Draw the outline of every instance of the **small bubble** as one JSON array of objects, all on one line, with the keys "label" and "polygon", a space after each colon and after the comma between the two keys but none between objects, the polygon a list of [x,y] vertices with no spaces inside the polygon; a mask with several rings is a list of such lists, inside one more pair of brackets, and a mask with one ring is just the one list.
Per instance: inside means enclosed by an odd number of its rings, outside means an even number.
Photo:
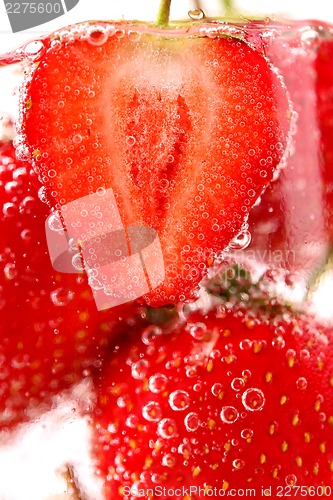
[{"label": "small bubble", "polygon": [[142,342],[146,345],[153,345],[156,339],[160,334],[161,336],[162,331],[160,327],[153,325],[151,325],[144,329],[144,330],[141,336],[141,338]]},{"label": "small bubble", "polygon": [[95,46],[100,46],[105,44],[108,38],[108,34],[106,30],[101,26],[93,26],[88,29],[86,37],[87,42]]},{"label": "small bubble", "polygon": [[76,144],[80,144],[82,142],[83,138],[80,134],[77,134],[73,136],[73,142]]},{"label": "small bubble", "polygon": [[176,429],[176,424],[174,420],[169,418],[164,418],[159,422],[157,430],[158,435],[163,438],[168,439],[175,437],[177,432]]},{"label": "small bubble", "polygon": [[84,268],[81,254],[80,253],[76,253],[72,258],[72,264],[75,269],[79,272],[85,271],[84,270]]},{"label": "small bubble", "polygon": [[248,350],[252,349],[253,341],[252,341],[248,339],[242,339],[244,340],[240,341],[240,348],[243,350]]},{"label": "small bubble", "polygon": [[160,421],[162,414],[161,408],[157,402],[148,402],[142,409],[142,414],[145,419],[149,421]]},{"label": "small bubble", "polygon": [[232,406],[226,406],[222,408],[220,415],[221,419],[224,423],[231,424],[232,424],[238,420],[239,414],[237,410]]},{"label": "small bubble", "polygon": [[74,296],[74,292],[70,290],[67,290],[63,288],[59,288],[51,292],[50,297],[54,305],[59,306],[64,306],[68,304],[73,298]]},{"label": "small bubble", "polygon": [[187,409],[190,403],[190,398],[188,393],[182,390],[178,390],[173,392],[169,395],[169,404],[173,410],[177,411],[181,411]]},{"label": "small bubble", "polygon": [[214,383],[211,389],[212,394],[217,397],[222,393],[223,389],[223,388],[222,384],[218,383]]},{"label": "small bubble", "polygon": [[296,485],[297,481],[297,479],[296,475],[292,474],[285,476],[285,481],[286,485],[288,485],[292,486]]},{"label": "small bubble", "polygon": [[133,136],[127,136],[126,139],[126,144],[131,147],[135,145],[136,141],[135,137]]},{"label": "small bubble", "polygon": [[29,42],[24,48],[24,52],[26,57],[31,61],[36,61],[41,58],[45,50],[45,47],[42,41],[38,40],[38,41]]},{"label": "small bubble", "polygon": [[47,203],[47,189],[43,185],[38,191],[38,197],[42,203]]},{"label": "small bubble", "polygon": [[4,217],[9,217],[7,218],[13,217],[16,215],[17,211],[17,206],[13,203],[8,202],[3,205],[2,209]]},{"label": "small bubble", "polygon": [[232,462],[233,467],[238,470],[243,468],[245,465],[245,461],[244,461],[240,459],[237,459]]},{"label": "small bubble", "polygon": [[200,422],[199,419],[198,414],[194,412],[191,412],[187,414],[184,420],[184,422],[185,426],[188,431],[193,432],[197,430],[199,426]]},{"label": "small bubble", "polygon": [[260,389],[254,388],[248,388],[242,395],[242,402],[246,410],[251,411],[259,411],[263,409],[265,403],[265,399],[264,394]]},{"label": "small bubble", "polygon": [[159,373],[150,377],[148,381],[148,387],[151,392],[155,393],[159,393],[165,391],[168,379],[167,378],[164,374]]},{"label": "small bubble", "polygon": [[229,243],[228,247],[232,250],[241,250],[245,249],[250,245],[252,237],[250,231],[246,230],[239,232]]},{"label": "small bubble", "polygon": [[277,349],[280,350],[282,350],[285,346],[285,341],[283,337],[282,336],[278,336],[272,340],[272,346]]},{"label": "small bubble", "polygon": [[319,35],[317,31],[312,29],[308,29],[302,33],[301,37],[301,41],[304,47],[308,49],[310,48],[315,49],[319,48],[320,42]]},{"label": "small bubble", "polygon": [[7,279],[10,280],[15,279],[13,278],[17,277],[18,273],[14,263],[9,263],[5,265],[4,270],[4,274]]},{"label": "small bubble", "polygon": [[62,232],[65,230],[64,229],[60,216],[58,212],[54,212],[56,213],[51,214],[48,219],[48,225],[51,230],[58,232]]},{"label": "small bubble", "polygon": [[241,437],[246,440],[252,438],[253,434],[253,430],[251,429],[243,429],[241,432]]},{"label": "small bubble", "polygon": [[198,9],[189,10],[188,12],[188,16],[193,20],[200,20],[204,18],[205,16],[203,10],[198,8]]},{"label": "small bubble", "polygon": [[306,389],[308,384],[307,379],[303,377],[299,377],[296,382],[296,384],[297,388],[301,390],[305,390]]},{"label": "small bubble", "polygon": [[137,416],[137,415],[132,414],[128,416],[125,423],[127,427],[135,429],[138,426],[139,420]]},{"label": "small bubble", "polygon": [[138,380],[143,379],[146,377],[148,370],[148,363],[147,361],[142,359],[134,363],[131,367],[131,373],[133,378]]},{"label": "small bubble", "polygon": [[175,465],[176,461],[172,454],[167,454],[163,456],[162,461],[162,465],[172,468]]},{"label": "small bubble", "polygon": [[203,340],[204,337],[207,331],[207,328],[205,324],[203,323],[195,323],[197,324],[188,325],[189,331],[191,335],[194,339],[199,341]]},{"label": "small bubble", "polygon": [[232,389],[236,391],[239,391],[243,389],[245,384],[244,380],[241,378],[237,377],[232,380],[231,385]]},{"label": "small bubble", "polygon": [[140,40],[141,36],[141,33],[138,31],[129,30],[128,33],[128,37],[132,42],[136,42]]}]

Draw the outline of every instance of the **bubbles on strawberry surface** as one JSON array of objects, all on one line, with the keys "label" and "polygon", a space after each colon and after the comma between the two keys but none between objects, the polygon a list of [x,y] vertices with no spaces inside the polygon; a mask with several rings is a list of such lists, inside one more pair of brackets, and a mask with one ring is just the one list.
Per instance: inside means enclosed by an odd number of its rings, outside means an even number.
[{"label": "bubbles on strawberry surface", "polygon": [[[36,168],[53,196],[51,202],[59,208],[76,198],[94,192],[101,183],[114,190],[122,222],[126,228],[134,222],[157,230],[163,254],[164,283],[144,296],[144,300],[155,306],[188,299],[207,270],[206,250],[212,255],[224,248],[241,228],[251,207],[279,164],[289,133],[289,119],[282,109],[288,110],[289,104],[279,80],[259,52],[254,51],[242,41],[234,39],[229,26],[192,26],[189,30],[180,28],[163,39],[157,37],[153,28],[138,24],[134,27],[124,23],[84,24],[54,33],[53,40],[60,39],[62,46],[58,51],[51,46],[28,80],[22,102],[22,129]],[[238,78],[230,63],[237,54]],[[243,237],[242,248],[249,243],[250,237],[243,232]],[[198,65],[206,77],[199,76],[194,69]],[[50,107],[55,111],[51,121],[47,119]],[[269,148],[265,166],[259,163]],[[244,113],[249,103],[253,104],[252,113]],[[220,200],[221,212],[214,202],[215,198]],[[256,131],[252,138],[244,129]],[[179,251],[184,246],[190,247],[187,253]],[[181,47],[176,44],[178,39],[185,40]],[[63,82],[61,90],[54,78]],[[268,174],[266,180],[261,175],[262,170]],[[146,72],[141,70],[143,60]],[[102,67],[108,71],[98,71]]]}]

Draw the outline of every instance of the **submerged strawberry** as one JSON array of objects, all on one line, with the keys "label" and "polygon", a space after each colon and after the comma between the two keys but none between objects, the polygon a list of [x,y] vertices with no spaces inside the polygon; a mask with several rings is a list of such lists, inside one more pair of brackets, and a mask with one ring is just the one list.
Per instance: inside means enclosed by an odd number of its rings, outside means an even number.
[{"label": "submerged strawberry", "polygon": [[257,496],[278,496],[286,492],[300,498],[306,490],[317,497],[329,495],[332,482],[333,458],[333,380],[332,331],[305,314],[297,313],[254,290],[248,303],[234,301],[220,305],[206,314],[194,311],[183,324],[168,332],[157,328],[142,329],[140,340],[137,332],[129,334],[125,342],[120,341],[111,358],[109,369],[101,375],[98,406],[93,419],[95,432],[93,443],[97,466],[97,473],[104,483],[104,494],[107,499],[124,498],[160,496],[171,498],[178,487],[180,497],[193,499],[214,496],[233,495],[236,490],[248,488],[255,491]]},{"label": "submerged strawberry", "polygon": [[[324,29],[322,23],[301,21],[287,24],[268,24],[263,38],[267,57],[278,69],[282,76],[292,102],[295,113],[294,130],[290,157],[276,182],[271,183],[263,195],[261,203],[251,211],[249,219],[249,229],[252,235],[252,242],[246,253],[275,267],[297,271],[306,282],[325,263],[332,240],[331,221],[332,206],[333,118],[333,73],[332,69],[333,39],[328,29]],[[262,27],[254,25],[252,29],[257,35],[262,33]]]},{"label": "submerged strawberry", "polygon": [[38,191],[41,187],[30,165],[16,160],[13,145],[8,142],[0,142],[0,203],[1,207],[0,258],[0,364],[1,368],[0,383],[0,428],[29,418],[48,408],[51,402],[51,397],[66,389],[99,368],[108,345],[114,335],[120,332],[128,315],[135,315],[135,307],[131,304],[98,313],[90,288],[84,275],[58,273],[52,268],[47,248],[45,233],[45,220],[51,210],[38,198]]},{"label": "submerged strawberry", "polygon": [[[64,206],[72,201],[103,190],[112,190],[123,226],[144,226],[156,230],[163,254],[163,262],[154,262],[153,270],[146,268],[150,292],[144,295],[147,303],[156,306],[190,298],[212,260],[240,231],[252,206],[272,177],[285,150],[289,128],[289,104],[281,81],[264,56],[241,40],[243,33],[240,29],[216,24],[200,24],[166,29],[141,24],[119,23],[80,24],[58,32],[38,43],[37,64],[27,84],[22,106],[21,131],[32,155],[35,169],[49,192],[49,198],[65,215]],[[85,228],[73,229],[75,241],[85,242]],[[22,147],[20,152],[26,155],[27,151]]]}]

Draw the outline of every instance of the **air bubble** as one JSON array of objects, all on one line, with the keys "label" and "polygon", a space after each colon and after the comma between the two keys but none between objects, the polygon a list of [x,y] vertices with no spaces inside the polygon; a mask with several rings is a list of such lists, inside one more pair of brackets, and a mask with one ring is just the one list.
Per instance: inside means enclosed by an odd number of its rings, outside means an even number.
[{"label": "air bubble", "polygon": [[42,56],[45,50],[45,47],[42,41],[36,40],[38,41],[33,41],[28,43],[24,48],[24,53],[27,58],[31,61],[35,61],[39,60]]},{"label": "air bubble", "polygon": [[239,391],[243,389],[245,384],[244,380],[241,378],[237,377],[232,380],[231,385],[232,389],[236,391]]},{"label": "air bubble", "polygon": [[204,18],[205,16],[203,10],[198,8],[199,9],[195,9],[188,11],[188,16],[193,20],[200,20]]},{"label": "air bubble", "polygon": [[239,414],[236,408],[232,406],[226,406],[222,408],[220,415],[221,419],[224,423],[231,424],[232,424],[238,420],[239,416]]},{"label": "air bubble", "polygon": [[127,136],[126,139],[126,144],[131,147],[135,145],[136,141],[135,137],[133,136]]},{"label": "air bubble", "polygon": [[250,231],[246,230],[239,232],[230,242],[228,246],[232,250],[243,250],[247,248],[250,245],[252,237]]},{"label": "air bubble", "polygon": [[72,258],[72,264],[75,269],[80,272],[84,271],[84,265],[83,267],[82,257],[80,253],[76,253]]},{"label": "air bubble", "polygon": [[11,280],[17,277],[18,273],[14,263],[9,263],[5,265],[4,269],[4,273],[5,277],[9,280]]},{"label": "air bubble", "polygon": [[296,384],[297,388],[301,390],[305,390],[306,389],[308,384],[307,379],[303,377],[299,377],[296,382]]},{"label": "air bubble", "polygon": [[161,335],[162,331],[161,328],[158,327],[154,325],[151,325],[144,329],[144,330],[141,336],[141,338],[142,342],[146,345],[153,345],[155,341],[157,336]]},{"label": "air bubble", "polygon": [[177,432],[176,429],[176,424],[174,420],[169,418],[164,418],[159,422],[157,430],[157,434],[161,437],[167,439],[169,439],[175,437]]},{"label": "air bubble", "polygon": [[240,459],[237,459],[232,462],[233,467],[238,470],[243,468],[245,465],[245,461],[244,461]]},{"label": "air bubble", "polygon": [[54,212],[56,213],[51,214],[48,219],[48,225],[51,230],[58,232],[62,232],[65,230],[64,229],[60,216],[58,212]]},{"label": "air bubble", "polygon": [[167,454],[163,456],[162,461],[162,465],[172,468],[175,465],[176,461],[172,454]]},{"label": "air bubble", "polygon": [[160,421],[162,414],[161,408],[157,402],[148,402],[142,409],[142,414],[145,419],[149,421]]},{"label": "air bubble", "polygon": [[74,292],[70,290],[67,290],[63,288],[59,288],[50,293],[50,297],[52,301],[55,306],[64,306],[68,304],[73,298],[74,296]]},{"label": "air bubble", "polygon": [[296,485],[297,481],[297,479],[296,475],[292,474],[285,476],[285,481],[286,485],[292,486]]},{"label": "air bubble", "polygon": [[246,440],[252,438],[253,434],[253,430],[251,429],[243,429],[241,432],[241,437]]},{"label": "air bubble", "polygon": [[169,395],[169,404],[173,410],[178,411],[182,411],[189,407],[190,402],[190,398],[188,393],[182,390],[178,390],[173,392]]},{"label": "air bubble", "polygon": [[164,374],[162,374],[158,373],[150,377],[148,383],[148,387],[151,392],[155,393],[159,393],[165,391],[168,379],[167,378]]},{"label": "air bubble", "polygon": [[285,341],[283,337],[282,336],[278,336],[272,340],[272,346],[278,350],[282,350],[285,346]]},{"label": "air bubble", "polygon": [[308,29],[302,33],[301,38],[302,45],[307,49],[311,48],[315,49],[319,48],[320,42],[319,35],[317,31],[312,29]]},{"label": "air bubble", "polygon": [[4,217],[13,217],[16,215],[17,211],[17,206],[13,203],[12,203],[9,202],[4,204],[2,209]]},{"label": "air bubble", "polygon": [[131,373],[133,378],[139,380],[143,379],[146,377],[148,370],[148,362],[145,360],[140,360],[136,362],[131,366]]},{"label": "air bubble", "polygon": [[128,33],[128,37],[132,42],[136,42],[140,40],[141,36],[141,33],[137,31],[129,30]]},{"label": "air bubble", "polygon": [[260,389],[254,388],[248,388],[242,395],[242,402],[246,410],[253,412],[254,411],[261,411],[263,408],[265,403],[265,399],[264,394]]},{"label": "air bubble", "polygon": [[184,423],[186,428],[189,432],[193,432],[197,430],[200,424],[200,421],[197,413],[193,412],[191,412],[187,414],[184,420]]},{"label": "air bubble", "polygon": [[106,30],[101,26],[94,26],[89,28],[86,37],[87,42],[95,46],[100,46],[105,44],[108,38],[108,34]]},{"label": "air bubble", "polygon": [[203,323],[197,323],[188,326],[190,334],[194,339],[199,341],[203,340],[204,337],[207,331],[207,328],[205,324]]},{"label": "air bubble", "polygon": [[211,389],[212,394],[217,397],[222,393],[223,389],[223,388],[222,384],[218,383],[214,383]]}]

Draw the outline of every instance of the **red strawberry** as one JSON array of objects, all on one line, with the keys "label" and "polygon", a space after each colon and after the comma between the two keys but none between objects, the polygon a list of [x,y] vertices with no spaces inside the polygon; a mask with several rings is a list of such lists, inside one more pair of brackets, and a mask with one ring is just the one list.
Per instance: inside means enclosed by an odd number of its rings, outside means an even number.
[{"label": "red strawberry", "polygon": [[49,207],[38,198],[38,191],[41,187],[29,164],[16,161],[13,145],[1,142],[0,147],[0,203],[1,207],[0,258],[0,308],[1,312],[0,333],[0,427],[24,420],[46,408],[52,396],[69,387],[99,368],[108,345],[115,333],[121,331],[127,317],[136,312],[132,304],[126,305],[106,311],[98,312],[90,288],[84,275],[58,273],[52,268],[47,248],[45,233],[45,221],[50,212]]},{"label": "red strawberry", "polygon": [[[329,231],[333,200],[331,195],[332,179],[332,160],[333,100],[333,75],[330,56],[332,52],[333,42],[327,38],[327,33],[320,27],[322,23],[296,22],[290,26],[282,25],[268,25],[264,38],[267,57],[278,69],[283,77],[293,105],[294,110],[297,114],[291,154],[277,181],[272,183],[263,195],[261,203],[251,211],[249,219],[249,229],[252,235],[252,242],[246,253],[275,267],[279,267],[293,271],[297,270],[308,283],[312,273],[318,271],[325,261],[331,241]],[[262,28],[254,27],[255,32],[262,32]],[[328,207],[325,197],[328,190]]]},{"label": "red strawberry", "polygon": [[324,166],[324,175],[326,202],[326,214],[327,228],[330,238],[331,244],[333,240],[333,145],[333,68],[332,64],[333,52],[333,37],[331,33],[324,32],[326,35],[321,42],[318,48],[316,61],[317,79],[318,120],[321,136],[321,149]]},{"label": "red strawberry", "polygon": [[[27,84],[22,104],[21,132],[34,159],[34,167],[50,194],[50,200],[60,208],[74,200],[105,189],[111,189],[124,226],[145,226],[157,231],[163,254],[163,263],[154,255],[153,270],[147,269],[150,292],[144,296],[147,303],[156,306],[188,299],[205,274],[212,259],[240,231],[251,208],[263,189],[270,181],[285,150],[289,128],[289,104],[281,82],[263,55],[242,41],[244,31],[221,24],[204,24],[164,29],[142,24],[118,23],[73,25],[42,40],[35,70]],[[76,240],[84,241],[85,229],[74,230]],[[20,153],[27,154],[26,148],[22,145]]]},{"label": "red strawberry", "polygon": [[152,491],[164,498],[171,498],[173,490],[180,488],[178,497],[195,499],[210,496],[235,495],[235,491],[248,488],[256,491],[255,496],[265,496],[262,488],[269,489],[273,497],[288,495],[302,497],[305,490],[317,498],[331,493],[333,461],[333,378],[332,331],[306,314],[294,312],[253,288],[248,302],[224,303],[207,313],[193,312],[184,323],[169,332],[156,328],[142,329],[140,339],[137,332],[130,332],[125,342],[120,341],[111,358],[109,369],[102,374],[99,393],[99,403],[93,419],[95,431],[93,444],[98,474],[104,483],[104,494],[107,499],[129,499],[140,494],[145,498],[153,497]]}]

